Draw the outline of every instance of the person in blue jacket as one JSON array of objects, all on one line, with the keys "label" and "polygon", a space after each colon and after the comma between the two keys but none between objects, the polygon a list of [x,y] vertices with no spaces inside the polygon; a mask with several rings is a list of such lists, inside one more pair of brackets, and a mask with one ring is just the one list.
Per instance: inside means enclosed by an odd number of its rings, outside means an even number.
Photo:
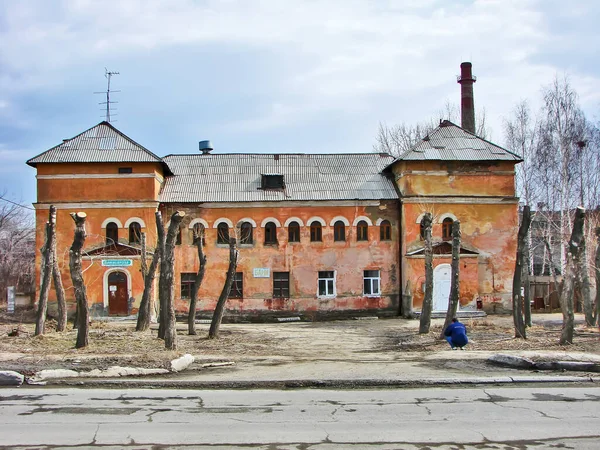
[{"label": "person in blue jacket", "polygon": [[462,350],[465,345],[467,345],[468,341],[465,325],[459,322],[457,318],[453,318],[451,323],[446,329],[444,333],[447,341],[453,350],[459,348]]}]

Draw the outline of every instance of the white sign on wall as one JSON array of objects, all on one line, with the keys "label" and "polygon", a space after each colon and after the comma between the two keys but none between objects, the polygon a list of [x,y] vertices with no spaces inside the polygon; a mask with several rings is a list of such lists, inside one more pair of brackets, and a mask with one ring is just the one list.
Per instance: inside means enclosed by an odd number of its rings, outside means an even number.
[{"label": "white sign on wall", "polygon": [[256,278],[270,278],[270,268],[254,268],[253,271],[253,277]]}]

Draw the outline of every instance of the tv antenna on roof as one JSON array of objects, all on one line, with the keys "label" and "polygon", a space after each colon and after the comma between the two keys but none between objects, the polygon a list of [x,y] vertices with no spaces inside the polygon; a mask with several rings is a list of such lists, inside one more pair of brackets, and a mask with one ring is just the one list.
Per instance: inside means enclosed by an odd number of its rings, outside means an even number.
[{"label": "tv antenna on roof", "polygon": [[[97,103],[100,105],[106,105],[105,112],[105,121],[111,123],[111,109],[109,105],[119,103],[110,100],[110,96],[111,92],[120,92],[120,90],[111,91],[110,87],[111,81],[111,77],[114,75],[119,75],[119,72],[109,71],[105,67],[105,76],[107,79],[107,90],[102,92],[94,92],[94,94],[106,94],[106,101]],[[118,114],[113,114],[114,117]],[[113,110],[117,110],[114,107]]]}]

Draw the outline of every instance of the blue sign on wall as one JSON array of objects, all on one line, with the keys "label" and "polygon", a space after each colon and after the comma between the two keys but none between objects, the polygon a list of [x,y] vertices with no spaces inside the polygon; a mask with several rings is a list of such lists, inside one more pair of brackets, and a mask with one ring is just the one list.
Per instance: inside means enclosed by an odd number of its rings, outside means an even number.
[{"label": "blue sign on wall", "polygon": [[102,262],[102,266],[107,267],[128,267],[133,265],[133,261],[130,259],[103,259]]}]

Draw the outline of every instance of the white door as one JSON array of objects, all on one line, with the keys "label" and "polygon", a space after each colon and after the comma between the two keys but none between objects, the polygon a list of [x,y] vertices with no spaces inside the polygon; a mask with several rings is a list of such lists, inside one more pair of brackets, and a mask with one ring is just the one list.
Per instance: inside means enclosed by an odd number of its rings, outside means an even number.
[{"label": "white door", "polygon": [[451,268],[450,264],[440,264],[434,269],[433,298],[433,311],[447,311],[449,301],[449,297],[451,285]]}]

